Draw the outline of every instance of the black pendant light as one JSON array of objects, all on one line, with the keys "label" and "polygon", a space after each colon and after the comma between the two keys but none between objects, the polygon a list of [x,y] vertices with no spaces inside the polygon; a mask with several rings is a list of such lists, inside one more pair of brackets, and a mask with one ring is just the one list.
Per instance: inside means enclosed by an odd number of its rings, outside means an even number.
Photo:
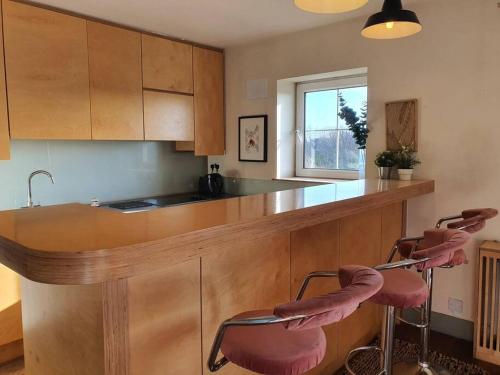
[{"label": "black pendant light", "polygon": [[384,0],[382,11],[369,17],[362,32],[362,35],[367,38],[376,39],[392,39],[401,38],[413,35],[421,31],[422,27],[416,14],[412,11],[404,9],[403,8],[401,0]]}]

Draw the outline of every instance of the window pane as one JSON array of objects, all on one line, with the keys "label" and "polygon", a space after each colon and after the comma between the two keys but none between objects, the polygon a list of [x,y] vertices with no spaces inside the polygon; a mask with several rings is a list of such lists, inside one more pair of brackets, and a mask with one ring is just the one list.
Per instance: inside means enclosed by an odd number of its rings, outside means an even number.
[{"label": "window pane", "polygon": [[[339,90],[339,94],[343,97],[345,101],[345,105],[351,108],[356,112],[358,117],[360,117],[362,109],[367,100],[367,86],[363,87],[349,88]],[[339,118],[338,120],[339,128],[347,129],[347,125],[346,125],[345,121]]]},{"label": "window pane", "polygon": [[337,128],[337,90],[325,90],[327,91],[307,92],[305,95],[305,131],[316,130],[328,130]]},{"label": "window pane", "polygon": [[359,170],[359,156],[360,152],[351,131],[347,130],[339,130],[339,164],[338,169],[345,170]]},{"label": "window pane", "polygon": [[331,131],[308,131],[305,133],[304,148],[304,168],[334,169],[338,169],[337,164],[337,139],[338,131],[335,130]]}]

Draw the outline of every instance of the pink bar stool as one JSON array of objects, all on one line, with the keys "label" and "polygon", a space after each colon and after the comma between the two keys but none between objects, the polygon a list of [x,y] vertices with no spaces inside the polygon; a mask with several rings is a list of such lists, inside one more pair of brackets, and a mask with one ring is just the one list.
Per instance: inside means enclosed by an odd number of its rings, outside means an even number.
[{"label": "pink bar stool", "polygon": [[[380,273],[372,269],[359,266],[347,266],[340,269],[338,273],[330,272],[323,272],[308,276],[301,289],[296,301],[275,307],[274,311],[261,310],[245,312],[225,321],[219,328],[213,343],[207,366],[211,372],[217,371],[229,362],[256,373],[271,375],[297,375],[302,374],[315,367],[322,361],[326,351],[326,337],[321,327],[340,321],[354,312],[360,304],[376,294],[382,287],[383,279]],[[304,300],[301,300],[310,278],[318,276],[331,277],[338,275],[342,289],[333,293]],[[217,361],[219,349],[224,356]]]},{"label": "pink bar stool", "polygon": [[[413,259],[419,259],[425,257],[431,258],[431,260],[426,262],[421,263],[416,266],[417,270],[422,272],[422,277],[429,289],[429,295],[424,304],[419,308],[420,314],[420,321],[417,323],[410,322],[402,318],[398,320],[416,327],[420,329],[421,334],[420,353],[418,363],[400,363],[396,365],[395,372],[399,374],[447,374],[446,370],[432,366],[429,362],[429,351],[430,323],[432,299],[433,273],[433,268],[438,267],[445,267],[449,268],[453,265],[460,264],[465,261],[465,254],[463,248],[470,238],[470,234],[464,231],[456,229],[442,229],[439,228],[425,231],[423,237],[413,238],[404,238],[398,241],[396,248],[403,257]],[[391,256],[395,255],[393,250]]]},{"label": "pink bar stool", "polygon": [[[458,248],[447,260],[443,259],[434,264],[429,264],[425,267],[421,267],[422,275],[430,290],[430,297],[420,310],[420,322],[416,324],[403,319],[399,319],[406,323],[418,327],[421,332],[421,341],[420,343],[421,351],[418,364],[401,364],[398,372],[409,374],[449,374],[446,370],[429,362],[429,350],[431,307],[432,299],[433,277],[433,267],[446,268],[452,268],[463,264],[467,264],[467,258],[463,248]],[[460,214],[446,217],[439,219],[436,225],[436,229],[440,229],[443,223],[452,221],[447,226],[448,229],[460,230],[470,233],[477,233],[485,227],[486,221],[495,217],[498,215],[498,210],[491,208],[467,209]],[[411,239],[400,239],[396,245],[390,258],[390,260],[397,250],[403,258],[414,258],[418,257],[418,250],[422,250],[431,245],[432,241],[426,240],[423,236]],[[439,235],[440,231],[435,234]]]},{"label": "pink bar stool", "polygon": [[384,306],[384,322],[382,330],[382,340],[381,347],[373,346],[366,346],[357,348],[350,351],[345,360],[345,366],[347,371],[353,375],[364,375],[355,373],[350,366],[350,361],[353,356],[361,351],[374,350],[378,351],[382,353],[382,368],[379,374],[392,375],[392,364],[394,337],[395,319],[395,308],[408,308],[420,306],[428,297],[429,291],[425,283],[419,275],[405,268],[417,265],[430,260],[428,257],[418,260],[411,259],[375,267],[375,269],[380,271],[384,279],[384,284],[381,290],[368,301]]}]

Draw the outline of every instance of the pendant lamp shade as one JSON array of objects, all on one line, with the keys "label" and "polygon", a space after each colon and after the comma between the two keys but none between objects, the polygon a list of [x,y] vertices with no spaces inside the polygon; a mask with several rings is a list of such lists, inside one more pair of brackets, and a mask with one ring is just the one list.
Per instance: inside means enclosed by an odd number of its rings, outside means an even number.
[{"label": "pendant lamp shade", "polygon": [[421,31],[422,27],[416,14],[412,11],[403,9],[401,0],[385,0],[383,6],[382,11],[369,17],[362,32],[362,35],[367,38],[376,39],[393,39],[402,38],[413,35]]},{"label": "pendant lamp shade", "polygon": [[355,10],[362,7],[367,4],[368,0],[294,0],[296,6],[301,9],[305,11],[314,13],[325,14],[341,13]]}]

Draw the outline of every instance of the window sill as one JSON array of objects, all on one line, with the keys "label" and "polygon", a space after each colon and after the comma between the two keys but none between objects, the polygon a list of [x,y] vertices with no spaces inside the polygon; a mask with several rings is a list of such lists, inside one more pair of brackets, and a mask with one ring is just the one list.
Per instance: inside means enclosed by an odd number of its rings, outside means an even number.
[{"label": "window sill", "polygon": [[272,180],[281,181],[289,181],[304,182],[321,183],[328,184],[332,184],[346,182],[352,181],[354,180],[342,179],[318,178],[306,177],[289,177],[285,178],[281,177],[283,178],[275,178]]}]

